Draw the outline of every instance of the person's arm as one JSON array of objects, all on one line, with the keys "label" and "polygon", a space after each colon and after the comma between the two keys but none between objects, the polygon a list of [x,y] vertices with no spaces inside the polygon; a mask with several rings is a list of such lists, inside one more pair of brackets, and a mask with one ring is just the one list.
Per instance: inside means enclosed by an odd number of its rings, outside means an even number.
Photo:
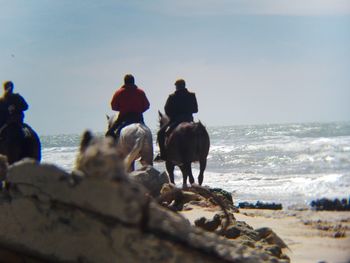
[{"label": "person's arm", "polygon": [[168,117],[172,116],[174,111],[173,106],[173,100],[171,96],[169,96],[164,107],[165,113]]},{"label": "person's arm", "polygon": [[144,112],[149,109],[150,105],[150,103],[146,96],[144,92],[143,93],[143,111],[141,112]]},{"label": "person's arm", "polygon": [[0,98],[0,126],[2,126],[6,121],[6,119],[8,115],[8,109],[6,103],[3,98]]},{"label": "person's arm", "polygon": [[26,111],[29,107],[27,103],[23,97],[21,96],[19,96],[20,100],[20,110],[22,111]]},{"label": "person's arm", "polygon": [[19,94],[15,94],[13,98],[13,100],[11,104],[9,105],[8,109],[10,113],[11,114],[15,112],[19,112],[26,111],[28,109],[28,105],[24,98],[20,95]]},{"label": "person's arm", "polygon": [[192,110],[192,113],[197,113],[198,111],[198,105],[196,97],[194,93],[193,94]]},{"label": "person's arm", "polygon": [[112,110],[117,111],[121,110],[120,109],[120,105],[119,100],[120,94],[119,90],[115,92],[112,98],[111,102],[111,106]]}]

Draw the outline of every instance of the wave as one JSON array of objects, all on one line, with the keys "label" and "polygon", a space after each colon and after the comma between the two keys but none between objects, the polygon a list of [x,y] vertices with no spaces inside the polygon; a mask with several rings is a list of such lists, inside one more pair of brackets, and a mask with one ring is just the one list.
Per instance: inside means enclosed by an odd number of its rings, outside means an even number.
[{"label": "wave", "polygon": [[[350,122],[346,123],[334,123],[288,124],[232,126],[228,127],[210,127],[209,131],[211,143],[204,183],[212,187],[220,187],[234,193],[237,200],[250,201],[279,201],[283,203],[306,203],[313,199],[325,197],[332,198],[348,197],[350,189]],[[45,136],[42,139],[42,150],[43,162],[56,164],[69,172],[73,169],[76,156],[79,147],[80,135],[67,135]],[[175,178],[177,183],[182,186],[182,177],[177,168]],[[165,163],[156,163],[155,168],[161,171],[165,170]],[[155,152],[159,149],[155,141],[156,136],[153,132]],[[194,173],[198,174],[198,164],[194,164]]]},{"label": "wave", "polygon": [[[218,173],[206,172],[204,178],[204,184],[213,187],[221,187],[226,190],[232,192],[236,202],[244,201],[253,202],[259,201],[277,202],[281,202],[285,207],[294,204],[308,204],[313,200],[324,197],[331,198],[349,198],[350,194],[350,173],[338,174],[335,173],[331,174],[296,174],[287,176],[270,176],[262,174],[246,174],[224,173]],[[180,174],[178,180],[182,181]]]}]

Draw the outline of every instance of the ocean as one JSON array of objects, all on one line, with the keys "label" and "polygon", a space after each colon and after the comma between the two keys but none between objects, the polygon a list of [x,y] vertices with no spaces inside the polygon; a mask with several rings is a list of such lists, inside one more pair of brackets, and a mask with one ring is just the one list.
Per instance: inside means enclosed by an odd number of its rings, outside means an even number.
[{"label": "ocean", "polygon": [[[261,201],[282,203],[284,207],[295,206],[307,206],[313,200],[320,198],[349,198],[350,194],[350,122],[337,122],[335,123],[307,123],[252,125],[213,127],[207,127],[211,141],[211,145],[203,185],[222,188],[232,193],[235,203],[244,201],[251,202]],[[54,164],[69,172],[73,169],[80,141],[81,134],[73,134],[69,135],[61,135],[41,136],[42,150],[42,162]],[[182,186],[182,177],[180,171],[176,168],[175,181],[177,185]],[[156,163],[154,167],[160,171],[165,171],[165,163]],[[199,169],[199,164],[193,164],[193,171],[196,179]],[[153,131],[155,153],[159,150],[155,142],[156,131]]]}]

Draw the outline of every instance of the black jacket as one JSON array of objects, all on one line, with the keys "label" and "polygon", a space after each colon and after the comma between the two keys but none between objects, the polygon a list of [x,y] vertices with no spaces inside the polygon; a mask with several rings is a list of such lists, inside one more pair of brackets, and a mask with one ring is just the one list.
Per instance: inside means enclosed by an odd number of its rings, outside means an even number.
[{"label": "black jacket", "polygon": [[[28,105],[24,98],[20,95],[16,93],[12,93],[0,98],[0,126],[4,124],[7,121],[11,121],[9,120],[15,121],[22,122],[24,117],[23,111],[25,111],[28,109]],[[9,108],[12,104],[14,106],[14,110],[10,113]]]},{"label": "black jacket", "polygon": [[193,117],[192,114],[198,112],[198,106],[196,98],[195,93],[190,92],[185,88],[176,90],[173,94],[169,95],[164,108],[167,115],[169,117],[171,122],[180,121],[193,121]]}]

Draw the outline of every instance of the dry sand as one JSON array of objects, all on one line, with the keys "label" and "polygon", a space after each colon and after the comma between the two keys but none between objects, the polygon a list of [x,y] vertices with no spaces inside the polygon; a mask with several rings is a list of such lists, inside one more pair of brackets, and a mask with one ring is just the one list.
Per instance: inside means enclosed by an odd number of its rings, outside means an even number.
[{"label": "dry sand", "polygon": [[[254,228],[269,227],[279,236],[282,238],[289,248],[282,251],[289,256],[292,262],[301,263],[325,262],[330,263],[350,263],[350,212],[319,212],[307,210],[302,211],[284,210],[268,210],[246,209],[240,209],[240,213],[233,214],[237,220],[246,222]],[[211,219],[217,210],[205,208],[195,207],[193,210],[180,212],[193,223],[195,219],[204,216]]]}]

